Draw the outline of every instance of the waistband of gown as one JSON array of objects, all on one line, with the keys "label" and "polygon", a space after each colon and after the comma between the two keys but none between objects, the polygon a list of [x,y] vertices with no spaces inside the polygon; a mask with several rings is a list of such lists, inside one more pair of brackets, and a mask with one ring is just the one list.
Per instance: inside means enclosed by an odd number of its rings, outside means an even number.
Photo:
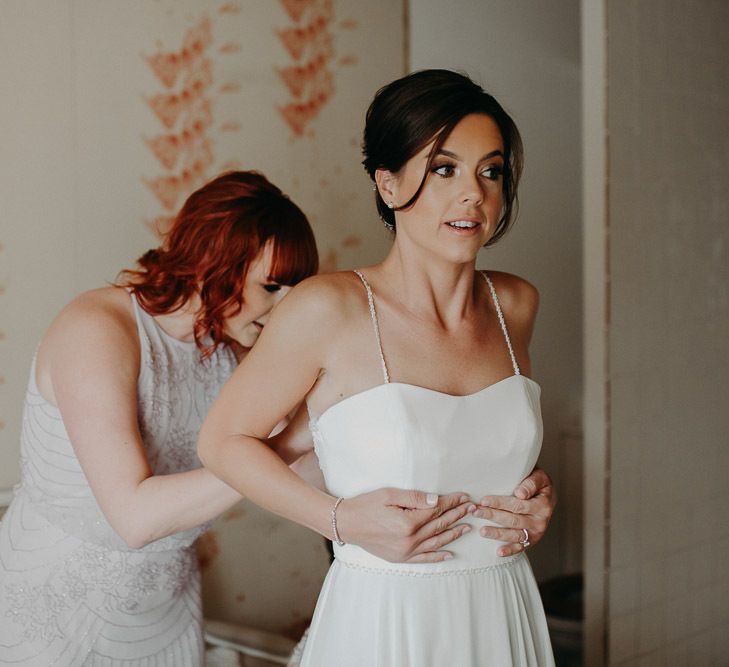
[{"label": "waistband of gown", "polygon": [[380,574],[386,574],[412,576],[435,576],[478,573],[512,566],[526,557],[523,552],[510,556],[503,557],[491,555],[488,545],[483,545],[483,551],[473,554],[459,554],[455,548],[444,548],[454,553],[454,558],[436,563],[394,563],[377,557],[357,546],[349,544],[341,546],[334,543],[334,552],[336,561],[345,567],[367,571]]}]

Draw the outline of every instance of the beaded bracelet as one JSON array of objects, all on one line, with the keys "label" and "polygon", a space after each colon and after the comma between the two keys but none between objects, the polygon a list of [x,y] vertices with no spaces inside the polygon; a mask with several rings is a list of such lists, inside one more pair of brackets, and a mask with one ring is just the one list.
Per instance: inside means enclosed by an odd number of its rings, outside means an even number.
[{"label": "beaded bracelet", "polygon": [[339,546],[344,546],[345,542],[341,540],[337,528],[336,511],[338,507],[343,500],[343,497],[338,497],[331,511],[331,520],[332,530],[334,541]]}]

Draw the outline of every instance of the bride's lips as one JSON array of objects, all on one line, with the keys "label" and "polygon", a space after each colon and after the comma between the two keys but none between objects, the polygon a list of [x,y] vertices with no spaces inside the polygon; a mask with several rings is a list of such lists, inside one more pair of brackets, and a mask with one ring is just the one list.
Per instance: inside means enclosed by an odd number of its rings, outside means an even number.
[{"label": "bride's lips", "polygon": [[482,225],[482,221],[480,219],[476,218],[465,217],[446,221],[443,224],[451,231],[461,235],[469,235],[477,232]]},{"label": "bride's lips", "polygon": [[264,325],[257,321],[253,321],[252,324],[255,326],[259,333],[261,332],[264,327]]}]

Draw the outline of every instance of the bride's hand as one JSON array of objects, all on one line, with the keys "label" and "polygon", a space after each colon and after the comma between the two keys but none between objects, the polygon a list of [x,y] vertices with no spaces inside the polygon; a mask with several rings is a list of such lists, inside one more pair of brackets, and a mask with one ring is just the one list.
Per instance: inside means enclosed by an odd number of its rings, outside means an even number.
[{"label": "bride's hand", "polygon": [[429,563],[443,561],[453,556],[442,548],[470,530],[470,525],[455,523],[476,507],[465,493],[456,493],[440,496],[419,491],[386,488],[344,499],[337,509],[337,527],[340,538],[347,543],[356,544],[372,554],[390,562]]},{"label": "bride's hand", "polygon": [[551,479],[543,469],[535,468],[529,477],[525,478],[515,490],[513,496],[484,496],[479,502],[474,515],[496,522],[500,526],[482,526],[479,531],[482,536],[508,543],[498,549],[499,556],[509,556],[524,550],[525,530],[528,534],[528,546],[532,546],[541,540],[546,531],[556,504],[556,496]]}]

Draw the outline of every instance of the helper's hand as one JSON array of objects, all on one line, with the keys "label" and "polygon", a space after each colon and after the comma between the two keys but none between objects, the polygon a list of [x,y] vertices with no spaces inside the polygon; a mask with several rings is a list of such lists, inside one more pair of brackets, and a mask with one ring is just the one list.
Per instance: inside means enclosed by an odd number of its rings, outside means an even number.
[{"label": "helper's hand", "polygon": [[[508,543],[498,549],[499,556],[509,556],[524,550],[528,546],[532,546],[539,542],[545,534],[556,504],[556,498],[551,479],[543,469],[535,468],[529,476],[523,480],[515,490],[513,496],[484,496],[479,502],[473,516],[491,520],[500,526],[482,526],[479,531],[482,536]],[[525,529],[529,540],[525,540]]]}]

